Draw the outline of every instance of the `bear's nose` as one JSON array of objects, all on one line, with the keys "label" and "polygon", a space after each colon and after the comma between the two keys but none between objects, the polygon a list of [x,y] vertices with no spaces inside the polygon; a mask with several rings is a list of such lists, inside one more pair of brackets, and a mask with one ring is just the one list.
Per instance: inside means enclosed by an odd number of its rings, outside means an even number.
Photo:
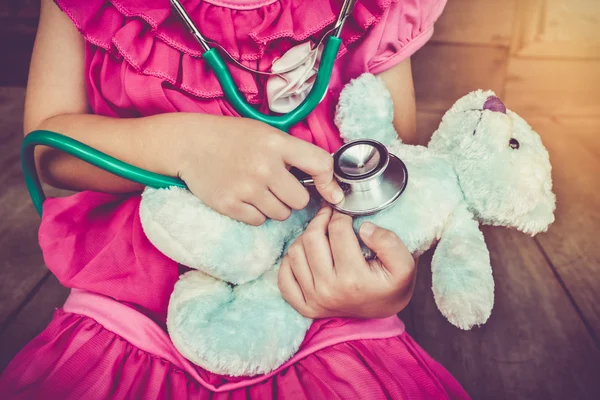
[{"label": "bear's nose", "polygon": [[483,110],[491,110],[489,111],[497,112],[506,113],[506,108],[502,101],[499,98],[495,96],[489,96],[486,100],[483,107]]}]

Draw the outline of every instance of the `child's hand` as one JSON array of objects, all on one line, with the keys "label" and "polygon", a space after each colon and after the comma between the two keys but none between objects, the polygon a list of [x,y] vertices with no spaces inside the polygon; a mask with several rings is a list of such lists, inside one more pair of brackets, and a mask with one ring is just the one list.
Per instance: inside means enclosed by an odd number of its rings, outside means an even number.
[{"label": "child's hand", "polygon": [[220,213],[252,225],[260,225],[268,218],[279,220],[286,220],[291,213],[291,209],[303,209],[309,201],[309,193],[289,171],[289,167],[296,167],[312,176],[317,190],[330,203],[339,203],[343,198],[343,193],[333,176],[333,159],[330,154],[316,146],[293,137],[263,123],[244,118],[222,117],[209,119],[205,116],[202,132],[189,132],[181,143],[178,174],[186,183],[191,191],[207,205]]},{"label": "child's hand", "polygon": [[413,293],[415,277],[415,261],[399,238],[392,232],[368,223],[362,225],[360,231],[361,238],[365,244],[377,254],[377,259],[367,262],[363,256],[360,246],[352,226],[352,217],[335,212],[327,206],[322,208],[303,234],[290,248],[280,267],[278,284],[284,299],[304,316],[311,318],[338,317],[381,318],[396,314],[407,305]]}]

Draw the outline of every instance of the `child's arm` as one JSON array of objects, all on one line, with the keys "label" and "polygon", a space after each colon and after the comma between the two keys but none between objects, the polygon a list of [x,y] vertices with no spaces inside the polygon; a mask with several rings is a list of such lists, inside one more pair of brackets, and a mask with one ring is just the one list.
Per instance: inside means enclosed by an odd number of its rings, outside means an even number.
[{"label": "child's arm", "polygon": [[[24,129],[26,134],[35,129],[52,130],[73,138],[124,161],[158,173],[181,177],[188,185],[191,191],[210,207],[225,215],[254,225],[263,223],[265,218],[286,219],[291,209],[303,208],[309,200],[308,193],[286,168],[292,165],[316,177],[317,188],[328,201],[339,202],[343,193],[333,178],[332,157],[324,150],[286,134],[265,124],[247,119],[190,113],[171,113],[142,118],[118,119],[89,114],[85,85],[85,44],[79,33],[68,19],[51,0],[42,0],[39,29],[33,54],[27,92]],[[139,185],[120,179],[70,156],[48,148],[39,148],[36,154],[36,161],[43,180],[55,186],[77,190],[92,190],[123,193],[140,189]]]},{"label": "child's arm", "polygon": [[391,95],[394,106],[394,126],[403,142],[409,144],[419,144],[419,139],[416,129],[416,112],[415,93],[411,68],[411,60],[407,59],[396,66],[378,75],[385,83]]}]

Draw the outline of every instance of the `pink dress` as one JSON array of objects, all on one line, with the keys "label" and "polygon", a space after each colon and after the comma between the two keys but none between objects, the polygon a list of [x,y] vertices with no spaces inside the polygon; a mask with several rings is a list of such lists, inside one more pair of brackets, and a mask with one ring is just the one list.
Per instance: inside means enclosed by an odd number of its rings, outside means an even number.
[{"label": "pink dress", "polygon": [[[165,330],[167,303],[182,268],[156,250],[143,235],[138,214],[140,195],[120,196],[84,191],[67,198],[46,200],[39,238],[47,266],[72,293],[46,329],[17,355],[0,378],[0,391],[3,399],[121,399],[192,398],[239,399],[243,398],[320,399],[458,399],[469,398],[454,378],[440,365],[429,357],[406,333],[398,317],[376,320],[328,319],[314,321],[298,354],[271,374],[251,378],[222,376],[203,370],[184,359],[172,345]],[[215,78],[200,57],[198,47],[170,12],[169,0],[56,0],[87,40],[86,61],[87,93],[94,113],[119,118],[181,111],[236,116]],[[410,56],[431,37],[434,23],[444,8],[445,0],[359,0],[342,34],[343,43],[325,99],[308,118],[293,128],[290,133],[333,152],[341,143],[333,118],[336,101],[343,84],[365,72],[380,73]],[[335,20],[341,0],[185,0],[184,5],[205,35],[223,44],[230,53],[252,67],[267,70],[286,50],[310,38],[319,38]],[[249,101],[266,112],[265,81],[231,66],[232,76]]]}]

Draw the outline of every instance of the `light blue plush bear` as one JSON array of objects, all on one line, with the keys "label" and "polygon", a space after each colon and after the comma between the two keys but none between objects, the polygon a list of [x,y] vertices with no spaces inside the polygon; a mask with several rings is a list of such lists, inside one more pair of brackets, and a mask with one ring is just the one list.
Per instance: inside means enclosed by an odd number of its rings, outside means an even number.
[{"label": "light blue plush bear", "polygon": [[[555,197],[552,191],[550,159],[539,137],[523,119],[506,108],[492,91],[475,91],[458,100],[444,116],[428,147],[401,144],[392,125],[393,109],[390,96],[383,83],[373,75],[365,74],[349,84],[341,94],[336,115],[336,123],[345,141],[370,137],[383,143],[404,162],[408,170],[408,184],[400,199],[390,208],[372,216],[355,218],[356,230],[365,219],[393,231],[402,239],[411,253],[419,255],[437,243],[432,263],[434,297],[440,311],[455,326],[466,329],[486,322],[493,306],[494,285],[488,251],[478,223],[511,226],[532,235],[545,230],[554,220]],[[216,373],[235,376],[267,373],[287,361],[298,349],[311,322],[292,309],[282,298],[277,286],[277,274],[280,261],[286,250],[301,233],[317,211],[318,199],[314,199],[304,210],[294,213],[284,222],[269,220],[259,228],[235,221],[210,209],[188,191],[176,188],[157,190],[147,188],[144,193],[140,208],[142,225],[150,241],[169,258],[196,270],[184,274],[176,285],[169,304],[167,325],[171,339],[182,355],[198,365]]]}]

